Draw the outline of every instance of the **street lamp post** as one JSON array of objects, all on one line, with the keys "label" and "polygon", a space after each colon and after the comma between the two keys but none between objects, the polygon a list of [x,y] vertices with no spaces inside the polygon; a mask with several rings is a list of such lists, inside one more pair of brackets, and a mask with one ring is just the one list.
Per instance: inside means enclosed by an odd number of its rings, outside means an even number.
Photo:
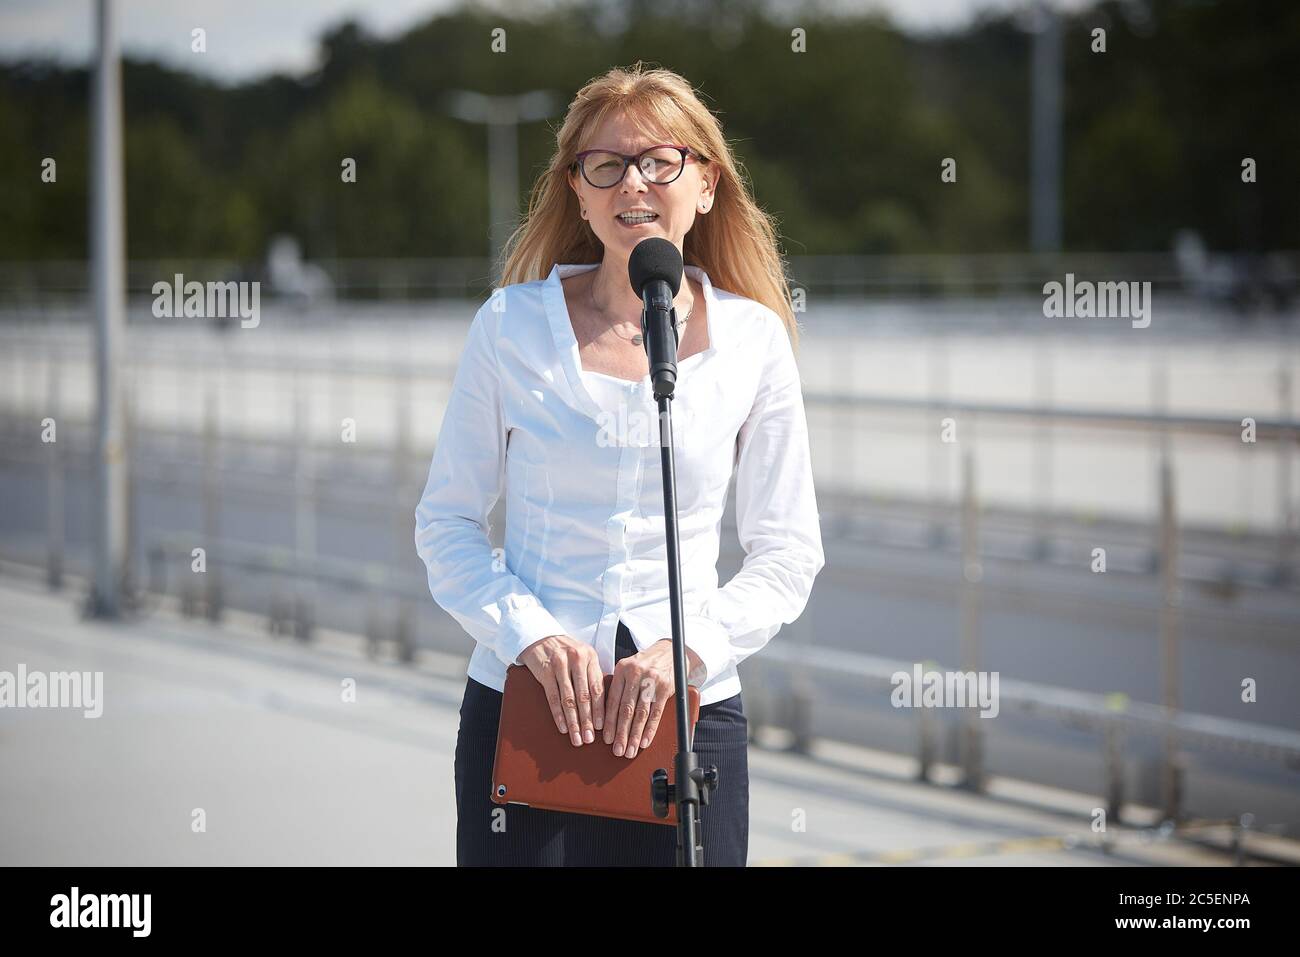
[{"label": "street lamp post", "polygon": [[121,83],[114,4],[111,0],[99,0],[96,13],[97,56],[94,64],[93,101],[91,117],[93,150],[90,208],[93,291],[96,337],[96,388],[97,412],[96,473],[97,504],[93,580],[88,609],[95,617],[117,618],[121,611],[122,576],[126,566],[127,488],[119,357],[125,325],[124,217]]},{"label": "street lamp post", "polygon": [[1031,107],[1031,245],[1036,253],[1060,253],[1062,238],[1061,198],[1063,50],[1061,16],[1050,2],[1039,0],[1033,9]]},{"label": "street lamp post", "polygon": [[504,246],[518,218],[518,159],[517,124],[543,119],[555,114],[558,97],[549,91],[533,91],[517,95],[489,95],[471,91],[453,91],[447,95],[447,111],[459,120],[488,125],[489,163],[490,246],[494,282],[499,278],[503,264]]}]

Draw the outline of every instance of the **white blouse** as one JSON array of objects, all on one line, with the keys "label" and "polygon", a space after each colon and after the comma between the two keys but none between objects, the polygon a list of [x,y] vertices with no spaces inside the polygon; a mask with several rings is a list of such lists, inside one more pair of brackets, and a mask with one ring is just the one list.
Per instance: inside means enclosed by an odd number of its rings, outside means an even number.
[{"label": "white blouse", "polygon": [[[560,280],[596,265],[556,265],[547,278],[497,289],[475,314],[457,369],[422,498],[416,510],[415,545],[427,568],[431,596],[476,640],[467,675],[501,692],[507,668],[527,646],[549,635],[564,634],[595,647],[603,673],[613,673],[617,622],[624,621],[640,651],[671,634],[657,406],[648,374],[638,383],[584,370]],[[703,285],[709,348],[680,360],[672,408],[686,643],[703,661],[703,674],[690,675],[705,705],[740,692],[737,665],[801,615],[824,559],[800,379],[787,330],[776,312],[754,300],[713,288],[703,269],[688,265],[685,272]],[[746,556],[741,569],[720,589],[717,575],[721,522],[734,471],[738,537]],[[503,491],[507,498],[504,549],[492,550],[487,518]]]}]

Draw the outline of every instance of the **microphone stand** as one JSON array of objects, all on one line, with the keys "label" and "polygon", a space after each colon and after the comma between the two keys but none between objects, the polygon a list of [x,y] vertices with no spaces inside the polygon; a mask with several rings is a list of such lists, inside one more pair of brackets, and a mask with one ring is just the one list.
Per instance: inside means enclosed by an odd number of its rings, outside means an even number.
[{"label": "microphone stand", "polygon": [[704,867],[704,852],[698,807],[708,804],[711,792],[719,786],[718,769],[712,765],[700,767],[695,752],[689,723],[687,659],[684,638],[684,615],[682,606],[674,458],[670,407],[676,380],[677,333],[676,312],[667,282],[648,282],[643,295],[642,334],[647,350],[659,419],[666,533],[678,744],[674,783],[669,783],[667,769],[659,768],[652,773],[651,796],[655,815],[667,819],[671,803],[677,806],[677,867]]}]

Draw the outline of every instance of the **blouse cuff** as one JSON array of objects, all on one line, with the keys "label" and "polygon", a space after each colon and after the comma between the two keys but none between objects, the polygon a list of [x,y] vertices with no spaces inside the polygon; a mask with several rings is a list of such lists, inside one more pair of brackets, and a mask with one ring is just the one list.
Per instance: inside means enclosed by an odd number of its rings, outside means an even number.
[{"label": "blouse cuff", "polygon": [[497,654],[508,666],[519,664],[518,656],[532,644],[549,636],[566,634],[564,627],[532,596],[507,595],[505,602],[496,649]]},{"label": "blouse cuff", "polygon": [[685,642],[686,646],[697,654],[704,665],[705,673],[700,686],[710,681],[727,668],[731,660],[730,641],[728,633],[722,625],[713,619],[699,614],[691,615],[684,615],[686,637]]}]

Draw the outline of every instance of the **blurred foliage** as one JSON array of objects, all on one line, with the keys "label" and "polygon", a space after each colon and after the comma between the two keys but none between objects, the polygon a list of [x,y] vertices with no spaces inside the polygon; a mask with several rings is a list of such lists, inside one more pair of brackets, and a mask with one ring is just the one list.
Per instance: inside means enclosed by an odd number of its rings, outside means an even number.
[{"label": "blurred foliage", "polygon": [[[377,40],[349,22],[322,36],[320,68],[302,79],[276,75],[230,88],[145,61],[124,62],[129,256],[261,257],[274,233],[296,234],[310,256],[479,256],[487,253],[487,131],[447,116],[443,95],[454,88],[501,94],[548,88],[567,101],[585,81],[613,66],[647,59],[683,73],[718,113],[763,206],[778,219],[789,255],[1015,251],[1027,248],[1030,36],[1020,15],[987,15],[959,33],[904,35],[878,16],[844,16],[807,9],[776,19],[747,0],[630,0],[564,7],[515,21],[471,7],[439,16],[391,40]],[[1065,25],[1064,222],[1068,249],[1165,250],[1180,227],[1199,229],[1213,249],[1300,248],[1300,126],[1295,119],[1300,70],[1300,5],[1291,0],[1105,2],[1070,16]],[[0,197],[8,227],[0,233],[0,259],[79,258],[86,254],[88,72],[22,62],[0,68]],[[558,117],[520,128],[520,202],[552,149]],[[1258,162],[1258,183],[1241,183],[1241,160],[1248,155]],[[41,160],[58,159],[58,183],[40,183]],[[507,53],[490,53],[491,30],[507,29]],[[793,26],[807,30],[807,53],[790,52]],[[956,184],[939,180],[945,156],[959,163]],[[357,160],[357,183],[340,181],[343,157]],[[1107,30],[1107,53],[1091,52],[1091,31]]]}]

